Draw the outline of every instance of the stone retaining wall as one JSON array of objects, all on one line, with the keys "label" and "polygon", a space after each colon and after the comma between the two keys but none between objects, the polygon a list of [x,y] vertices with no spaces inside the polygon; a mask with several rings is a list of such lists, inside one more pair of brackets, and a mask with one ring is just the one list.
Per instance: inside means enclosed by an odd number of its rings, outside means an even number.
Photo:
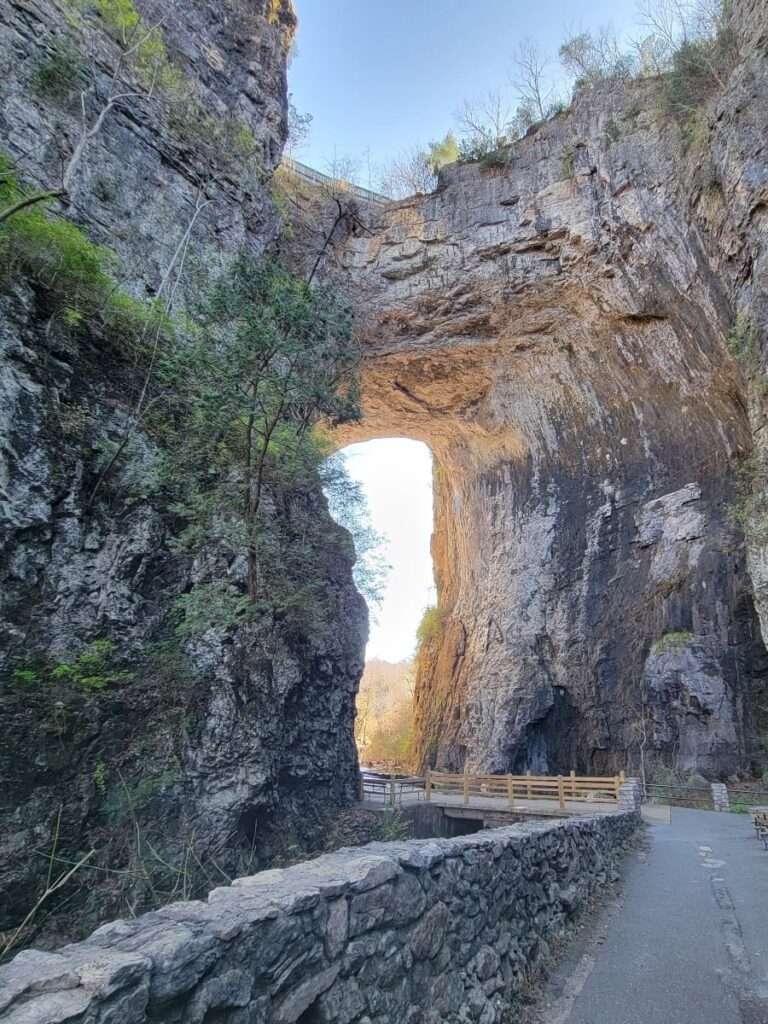
[{"label": "stone retaining wall", "polygon": [[431,1024],[472,1021],[500,1023],[508,1000],[519,988],[526,969],[548,955],[549,945],[586,898],[615,876],[616,863],[639,818],[634,813],[520,824],[452,839],[403,841],[344,850],[283,870],[267,871],[213,891],[206,902],[177,903],[157,912],[104,925],[86,941],[54,952],[24,951],[0,971],[0,1021],[4,1024],[137,1024],[146,1020],[171,1024],[311,1024],[316,1021],[343,1024]]}]

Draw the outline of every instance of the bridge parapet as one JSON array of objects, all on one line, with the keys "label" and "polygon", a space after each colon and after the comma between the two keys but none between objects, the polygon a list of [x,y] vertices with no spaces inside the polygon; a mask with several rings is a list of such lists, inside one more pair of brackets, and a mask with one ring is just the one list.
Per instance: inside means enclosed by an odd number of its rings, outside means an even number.
[{"label": "bridge parapet", "polygon": [[265,871],[213,891],[206,902],[174,903],[159,911],[102,926],[87,940],[52,953],[25,950],[0,971],[0,1023],[49,1024],[66,1019],[101,1024],[142,1024],[146,1021],[198,1024],[214,1019],[222,1024],[310,1024],[314,1022],[456,1021],[481,1016],[489,1024],[501,1021],[509,1000],[521,985],[525,970],[547,955],[549,943],[580,905],[614,875],[616,862],[638,819],[633,813],[526,823],[447,840],[412,840],[339,851],[287,869]]}]

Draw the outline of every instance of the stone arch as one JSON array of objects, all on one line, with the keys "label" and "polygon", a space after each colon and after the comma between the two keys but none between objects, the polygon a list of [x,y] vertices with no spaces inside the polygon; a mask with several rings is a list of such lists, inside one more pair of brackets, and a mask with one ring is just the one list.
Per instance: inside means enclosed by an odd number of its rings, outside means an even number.
[{"label": "stone arch", "polygon": [[[556,155],[580,127],[578,114],[568,122],[552,122],[516,147],[514,167],[498,170],[475,164],[449,168],[440,192],[391,205],[368,235],[348,240],[337,261],[364,314],[364,421],[344,429],[344,443],[395,432],[427,442],[436,458],[434,561],[445,628],[416,685],[421,765],[501,769],[607,771],[636,766],[638,722],[647,720],[656,754],[715,775],[743,765],[749,715],[747,678],[763,656],[758,624],[743,600],[749,588],[742,540],[728,517],[738,462],[751,445],[739,371],[725,349],[730,311],[696,238],[678,239],[683,213],[656,199],[640,171],[632,188],[618,189],[619,169],[602,165],[566,176]],[[654,174],[673,173],[661,158]],[[667,650],[668,635],[684,638]]]}]

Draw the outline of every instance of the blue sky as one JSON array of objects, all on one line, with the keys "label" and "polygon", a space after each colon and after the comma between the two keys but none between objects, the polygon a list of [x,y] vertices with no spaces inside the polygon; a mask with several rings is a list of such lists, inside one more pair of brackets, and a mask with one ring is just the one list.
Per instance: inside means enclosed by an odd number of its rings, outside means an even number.
[{"label": "blue sky", "polygon": [[368,146],[374,162],[383,163],[411,146],[444,135],[453,125],[453,113],[463,100],[506,85],[516,43],[527,35],[554,55],[566,32],[611,22],[620,33],[634,34],[635,0],[524,0],[325,0],[294,0],[299,19],[298,52],[289,70],[289,86],[297,108],[314,116],[310,143],[297,157],[321,171],[334,152],[360,158]]},{"label": "blue sky", "polygon": [[[335,154],[364,160],[368,148],[372,164],[383,164],[412,146],[443,136],[454,124],[453,114],[463,101],[508,86],[512,55],[519,40],[529,36],[554,56],[562,39],[570,32],[611,22],[619,34],[633,35],[635,0],[591,0],[585,3],[562,0],[372,0],[295,0],[299,20],[298,51],[289,70],[289,87],[298,110],[314,115],[309,143],[296,157],[322,172]],[[435,600],[429,541],[432,525],[431,457],[425,445],[401,440],[387,439],[347,448],[347,467],[366,493],[374,527],[389,538],[387,554],[392,570],[382,606],[373,620],[367,656],[395,661],[413,654],[416,628],[424,608]],[[357,179],[367,185],[364,166]]]}]

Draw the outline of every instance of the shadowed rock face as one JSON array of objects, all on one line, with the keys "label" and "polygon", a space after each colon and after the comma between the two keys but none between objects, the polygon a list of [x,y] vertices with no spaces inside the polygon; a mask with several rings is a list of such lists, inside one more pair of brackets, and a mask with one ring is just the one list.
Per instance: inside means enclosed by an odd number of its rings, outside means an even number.
[{"label": "shadowed rock face", "polygon": [[[122,463],[92,499],[104,451],[116,451],[130,429],[143,378],[114,338],[83,330],[60,339],[42,288],[16,278],[7,289],[5,266],[0,301],[0,736],[0,932],[18,927],[45,886],[48,861],[33,851],[54,849],[71,864],[93,847],[99,864],[54,911],[39,942],[82,933],[105,917],[153,904],[154,896],[130,865],[147,841],[168,866],[200,860],[196,892],[211,888],[210,857],[231,877],[311,838],[323,814],[356,798],[357,764],[353,733],[355,691],[362,670],[367,621],[364,603],[353,586],[350,537],[332,522],[318,482],[282,501],[279,514],[311,532],[328,618],[339,625],[318,640],[267,619],[226,631],[211,630],[173,655],[174,602],[195,580],[195,566],[172,546],[179,525],[162,494],[145,485],[155,451],[153,434],[139,427]],[[197,302],[207,275],[214,275],[243,246],[256,255],[272,245],[283,224],[269,196],[269,177],[280,157],[286,131],[285,60],[295,20],[289,2],[178,3],[171,13],[142,0],[137,4],[152,25],[164,15],[164,40],[175,66],[195,80],[207,116],[241,118],[253,136],[257,159],[237,168],[219,151],[222,167],[208,168],[195,133],[176,128],[165,105],[146,96],[118,105],[88,147],[71,189],[67,214],[95,240],[115,248],[123,263],[126,287],[139,296],[154,295],[188,229],[186,261],[176,298]],[[79,134],[79,108],[44,103],[30,85],[32,72],[63,38],[89,58],[102,97],[120,54],[109,34],[67,15],[69,6],[41,0],[12,0],[0,9],[0,64],[6,71],[0,90],[0,150],[21,161],[19,174],[41,183],[58,182],[62,155],[72,151]],[[108,640],[133,678],[71,711],[57,712],[34,693],[13,691],[14,670],[63,663],[94,639]],[[124,867],[125,887],[110,885],[110,871]],[[211,200],[194,215],[199,197]]]},{"label": "shadowed rock face", "polygon": [[[682,154],[677,127],[654,118],[652,85],[612,83],[579,95],[570,114],[558,117],[515,145],[505,167],[451,166],[438,193],[395,204],[370,236],[348,240],[341,263],[367,310],[366,420],[348,439],[400,434],[427,442],[435,455],[435,514],[433,548],[442,617],[440,637],[422,654],[417,690],[420,760],[441,767],[468,764],[472,769],[603,772],[638,764],[642,750],[674,756],[681,768],[721,774],[744,766],[752,698],[766,665],[747,574],[743,539],[731,524],[735,470],[752,445],[742,378],[725,345],[740,295],[717,264],[719,237],[702,233],[690,203],[701,191],[694,155]],[[720,181],[740,174],[744,166],[732,148]],[[740,105],[739,70],[734,73],[732,107]]]}]

